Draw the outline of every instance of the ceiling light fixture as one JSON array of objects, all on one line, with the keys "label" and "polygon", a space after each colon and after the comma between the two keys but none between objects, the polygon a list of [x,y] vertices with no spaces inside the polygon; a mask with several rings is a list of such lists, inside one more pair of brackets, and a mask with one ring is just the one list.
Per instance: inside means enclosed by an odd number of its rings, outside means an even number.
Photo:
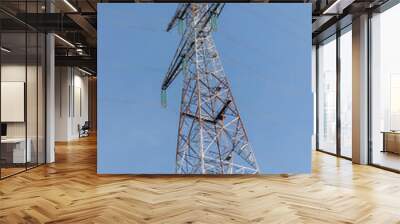
[{"label": "ceiling light fixture", "polygon": [[63,0],[65,4],[69,6],[74,12],[78,12],[78,10],[67,0]]},{"label": "ceiling light fixture", "polygon": [[327,8],[322,14],[326,15],[327,14],[342,14],[344,9],[354,2],[354,0],[337,0]]},{"label": "ceiling light fixture", "polygon": [[90,76],[94,75],[93,74],[83,69],[78,67],[78,70],[84,73],[85,74],[89,75]]},{"label": "ceiling light fixture", "polygon": [[1,51],[8,53],[9,53],[12,51],[4,47],[1,47],[1,49],[0,47]]},{"label": "ceiling light fixture", "polygon": [[79,48],[77,48],[76,51],[79,55],[83,55],[83,50]]},{"label": "ceiling light fixture", "polygon": [[62,41],[66,44],[73,48],[75,48],[75,45],[68,41],[62,37],[56,34],[53,35]]}]

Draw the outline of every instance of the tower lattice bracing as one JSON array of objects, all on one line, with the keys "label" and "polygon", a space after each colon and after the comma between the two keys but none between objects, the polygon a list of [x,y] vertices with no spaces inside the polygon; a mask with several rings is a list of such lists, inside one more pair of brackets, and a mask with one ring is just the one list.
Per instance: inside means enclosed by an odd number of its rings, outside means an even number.
[{"label": "tower lattice bracing", "polygon": [[162,90],[166,90],[175,77],[179,74],[183,74],[184,78],[182,91],[176,157],[176,173],[187,174],[252,174],[259,173],[259,168],[253,151],[249,142],[248,137],[235,102],[214,41],[211,34],[215,27],[215,20],[221,12],[223,5],[218,3],[208,4],[180,4],[176,13],[169,26],[168,31],[176,24],[183,23],[182,38],[177,51],[163,83]]}]

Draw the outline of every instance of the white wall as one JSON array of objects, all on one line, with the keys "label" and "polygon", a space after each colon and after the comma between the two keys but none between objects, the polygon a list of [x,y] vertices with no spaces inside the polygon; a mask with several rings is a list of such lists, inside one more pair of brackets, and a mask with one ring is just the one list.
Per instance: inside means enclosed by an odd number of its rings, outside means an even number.
[{"label": "white wall", "polygon": [[[78,73],[78,76],[75,72],[73,87],[74,85],[74,96],[72,96],[74,100],[71,104],[75,105],[73,106],[75,107],[71,108],[72,114],[71,125],[72,129],[71,130],[71,134],[73,138],[78,138],[79,136],[78,127],[77,129],[78,124],[83,125],[85,121],[88,121],[88,78],[87,76],[83,77],[81,74],[83,73]],[[74,71],[76,72],[77,70]]]},{"label": "white wall", "polygon": [[69,104],[69,94],[68,96],[70,81],[69,68],[65,67],[56,67],[55,72],[55,141],[64,141],[68,140],[69,125],[68,124],[69,110],[68,112]]},{"label": "white wall", "polygon": [[[18,81],[25,82],[26,68],[24,63],[24,65],[14,64],[9,64],[7,65],[2,65],[1,68],[1,80],[4,81]],[[7,123],[7,137],[25,137],[25,122],[10,122],[12,123]],[[28,71],[32,69],[32,67],[28,67]],[[2,110],[4,109],[6,108],[2,108]]]},{"label": "white wall", "polygon": [[78,125],[83,125],[88,119],[88,77],[84,76],[84,74],[75,68],[69,67],[56,67],[55,100],[55,121],[56,125],[55,129],[55,141],[67,141],[79,138]]},{"label": "white wall", "polygon": [[[26,72],[27,70],[29,85],[36,85],[36,81],[29,77],[32,75],[36,76],[36,67],[32,66],[28,66],[16,64],[6,64],[1,66],[1,81],[6,82],[11,81],[26,82],[25,77],[26,79]],[[27,109],[28,111],[27,116],[29,124],[28,125],[28,129],[31,127],[34,128],[31,130],[36,130],[36,113],[31,113],[34,109],[36,112],[36,88],[27,88]],[[25,137],[25,122],[7,122],[7,133],[8,137]],[[28,130],[28,136],[29,137],[30,130]],[[35,124],[31,124],[32,121]],[[3,110],[7,108],[2,108]]]}]

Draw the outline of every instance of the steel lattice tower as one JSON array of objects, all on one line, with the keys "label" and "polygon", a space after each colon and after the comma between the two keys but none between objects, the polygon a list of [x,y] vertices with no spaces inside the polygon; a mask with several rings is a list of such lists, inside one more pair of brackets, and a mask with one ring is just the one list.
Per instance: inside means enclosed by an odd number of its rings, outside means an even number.
[{"label": "steel lattice tower", "polygon": [[202,3],[187,3],[179,5],[177,10],[167,29],[168,32],[175,26],[179,26],[182,33],[182,38],[162,85],[162,92],[167,89],[177,75],[182,73],[184,77],[181,102],[176,157],[176,173],[189,174],[252,174],[259,173],[259,168],[253,151],[249,143],[248,137],[235,102],[217,50],[211,34],[215,28],[216,20],[223,8],[224,4],[214,3],[210,4]]}]

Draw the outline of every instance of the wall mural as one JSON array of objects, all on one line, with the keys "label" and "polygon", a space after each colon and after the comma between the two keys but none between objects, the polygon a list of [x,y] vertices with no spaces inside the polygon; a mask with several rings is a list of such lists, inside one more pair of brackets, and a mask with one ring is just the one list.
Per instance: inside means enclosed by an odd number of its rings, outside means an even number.
[{"label": "wall mural", "polygon": [[[312,123],[311,62],[311,9],[309,4],[234,4],[212,3],[183,3],[179,4],[99,4],[98,83],[99,116],[98,125],[98,172],[106,174],[242,174],[297,173],[310,172]],[[159,100],[160,85],[161,89],[161,107]]]}]

